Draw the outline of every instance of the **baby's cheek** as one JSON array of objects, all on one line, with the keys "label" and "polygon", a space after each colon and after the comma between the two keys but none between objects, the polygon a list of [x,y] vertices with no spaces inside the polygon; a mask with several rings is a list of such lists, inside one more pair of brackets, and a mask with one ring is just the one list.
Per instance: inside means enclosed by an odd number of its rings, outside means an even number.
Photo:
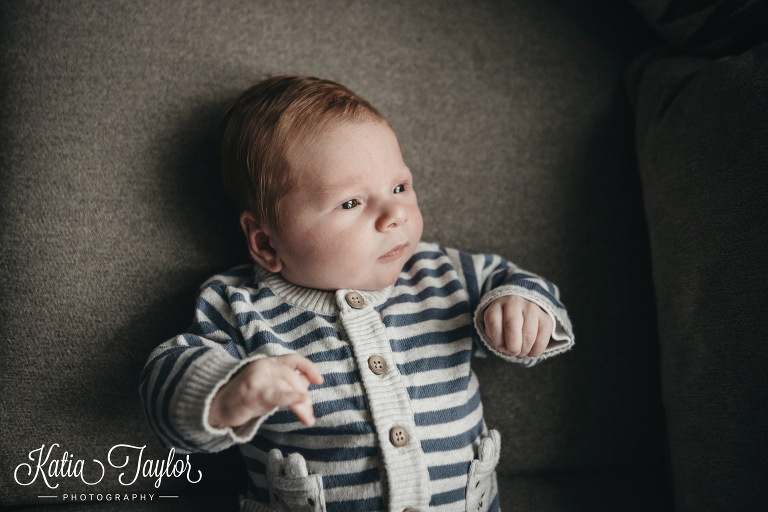
[{"label": "baby's cheek", "polygon": [[372,257],[372,248],[376,245],[364,237],[354,230],[346,230],[340,234],[331,238],[327,241],[329,248],[329,253],[333,254],[338,258],[347,261],[350,265],[359,266]]},{"label": "baby's cheek", "polygon": [[337,252],[340,244],[338,237],[333,236],[333,233],[328,233],[320,229],[309,229],[304,232],[302,242],[302,251],[310,258],[316,260],[330,257]]}]

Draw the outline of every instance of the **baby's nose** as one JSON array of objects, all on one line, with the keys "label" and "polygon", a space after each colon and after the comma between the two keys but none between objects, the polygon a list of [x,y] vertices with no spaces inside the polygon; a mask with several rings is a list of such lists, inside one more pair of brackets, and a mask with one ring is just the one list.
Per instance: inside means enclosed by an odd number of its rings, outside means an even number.
[{"label": "baby's nose", "polygon": [[396,202],[391,202],[384,207],[377,223],[378,230],[385,231],[401,225],[408,221],[408,214],[405,208],[400,204]]}]

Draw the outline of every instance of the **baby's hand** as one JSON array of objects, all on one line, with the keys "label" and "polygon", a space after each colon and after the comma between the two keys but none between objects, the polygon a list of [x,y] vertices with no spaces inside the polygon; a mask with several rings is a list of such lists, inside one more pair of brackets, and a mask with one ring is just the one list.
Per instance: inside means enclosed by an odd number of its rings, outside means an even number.
[{"label": "baby's hand", "polygon": [[290,354],[281,356],[267,357],[255,360],[242,368],[217,392],[211,403],[208,419],[210,425],[215,428],[236,427],[243,425],[253,418],[259,417],[269,412],[275,407],[286,407],[293,411],[304,425],[311,426],[315,421],[311,400],[308,393],[309,383],[322,384],[323,377],[313,362],[297,354]]},{"label": "baby's hand", "polygon": [[494,300],[485,311],[484,318],[486,334],[497,350],[521,359],[525,357],[539,357],[547,347],[552,333],[553,327],[551,319],[547,313],[534,303],[515,295],[507,295]]}]

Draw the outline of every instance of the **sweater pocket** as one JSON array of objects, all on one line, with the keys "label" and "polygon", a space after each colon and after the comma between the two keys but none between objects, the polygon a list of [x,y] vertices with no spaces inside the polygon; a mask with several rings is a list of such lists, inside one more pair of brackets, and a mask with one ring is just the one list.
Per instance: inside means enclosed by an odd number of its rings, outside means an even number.
[{"label": "sweater pocket", "polygon": [[322,479],[321,475],[308,473],[305,460],[299,453],[293,453],[284,459],[279,449],[273,449],[268,453],[267,470],[267,476],[270,490],[270,507],[276,512],[325,512],[326,508]]},{"label": "sweater pocket", "polygon": [[500,434],[495,430],[490,430],[486,436],[482,439],[478,448],[478,458],[472,461],[469,468],[466,495],[466,511],[471,512],[487,512],[497,491],[495,469],[498,463],[500,454]]}]

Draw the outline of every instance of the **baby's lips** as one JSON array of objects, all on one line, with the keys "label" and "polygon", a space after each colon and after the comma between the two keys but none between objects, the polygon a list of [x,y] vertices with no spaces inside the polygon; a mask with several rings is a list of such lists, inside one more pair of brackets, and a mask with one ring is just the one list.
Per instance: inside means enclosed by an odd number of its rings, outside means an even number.
[{"label": "baby's lips", "polygon": [[393,247],[387,252],[380,257],[380,259],[393,257],[397,254],[401,254],[409,245],[408,241],[397,245]]}]

